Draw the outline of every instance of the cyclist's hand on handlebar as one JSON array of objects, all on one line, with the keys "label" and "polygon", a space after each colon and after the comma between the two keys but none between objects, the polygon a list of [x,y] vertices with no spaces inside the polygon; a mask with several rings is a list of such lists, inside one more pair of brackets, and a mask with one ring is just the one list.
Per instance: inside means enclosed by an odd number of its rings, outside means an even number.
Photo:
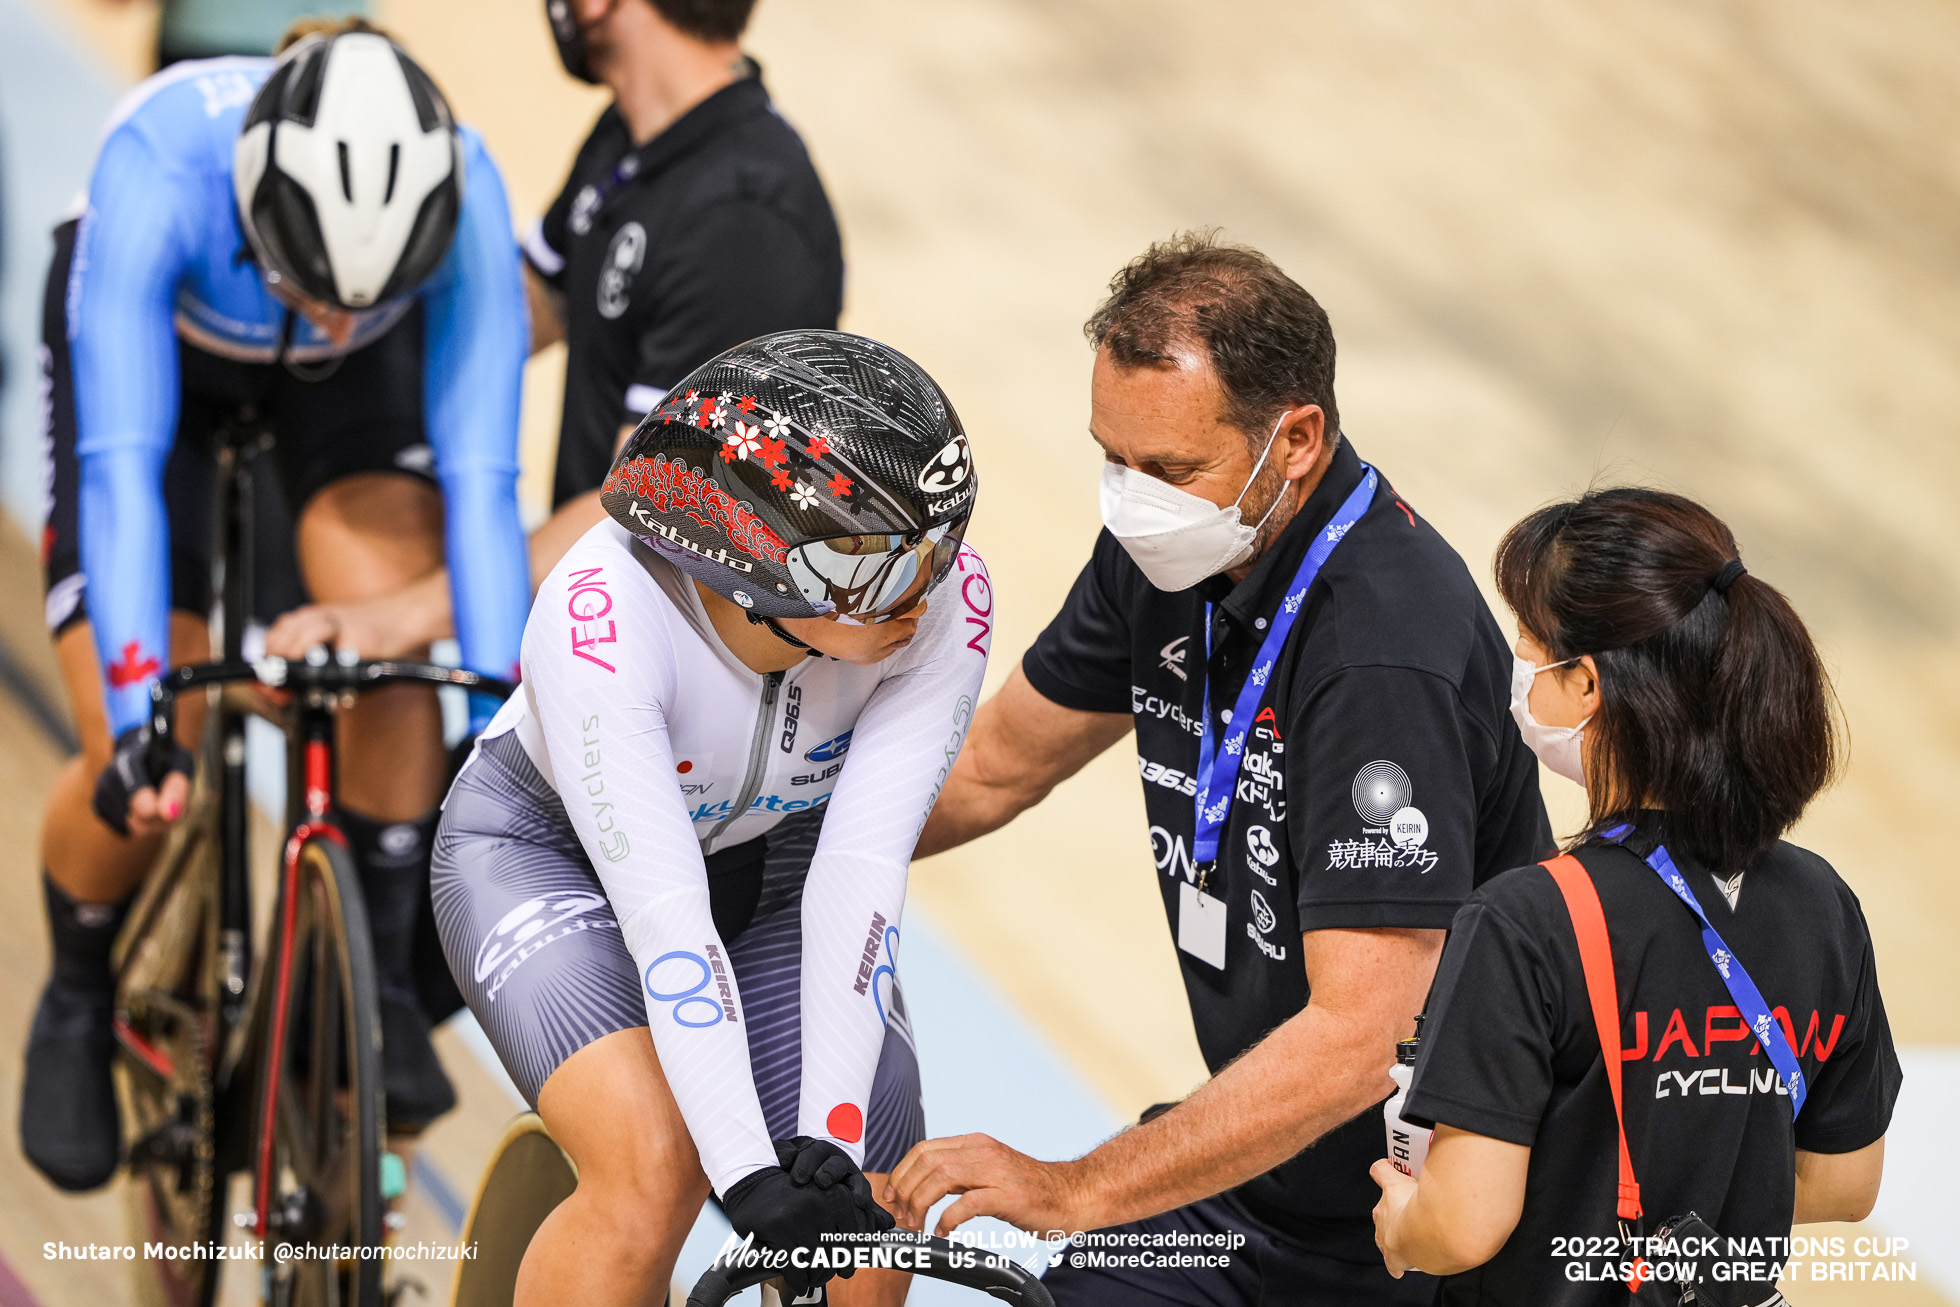
[{"label": "cyclist's hand on handlebar", "polygon": [[941,1214],[933,1232],[943,1236],[974,1216],[993,1216],[1026,1231],[1069,1230],[1083,1228],[1066,1164],[1044,1162],[1027,1156],[982,1133],[922,1141],[912,1149],[892,1172],[883,1196],[907,1228],[919,1229],[932,1206],[948,1194],[963,1195]]},{"label": "cyclist's hand on handlebar", "polygon": [[333,650],[349,649],[370,660],[410,656],[449,633],[445,595],[426,595],[420,582],[396,593],[365,600],[306,605],[281,616],[266,633],[266,653],[290,659],[302,659],[311,648],[322,644]]},{"label": "cyclist's hand on handlebar", "polygon": [[780,1164],[796,1186],[829,1189],[841,1186],[848,1192],[868,1219],[876,1223],[879,1230],[891,1229],[896,1222],[878,1205],[869,1183],[861,1170],[842,1149],[831,1143],[805,1136],[774,1143]]},{"label": "cyclist's hand on handlebar", "polygon": [[118,739],[110,761],[96,782],[92,805],[96,814],[119,835],[143,837],[160,833],[182,815],[188,796],[190,775],[196,765],[192,754],[173,738],[159,750],[155,744],[150,725],[129,728]]},{"label": "cyclist's hand on handlebar", "polygon": [[[893,1227],[893,1218],[876,1204],[860,1169],[836,1145],[802,1136],[775,1144],[781,1167],[760,1169],[737,1182],[722,1199],[730,1223],[740,1235],[753,1235],[758,1244],[780,1251],[849,1246],[827,1244],[823,1236],[876,1234]],[[854,1268],[801,1267],[785,1267],[782,1278],[797,1297],[839,1273],[848,1279]]]},{"label": "cyclist's hand on handlebar", "polygon": [[355,605],[312,604],[295,609],[281,616],[265,634],[265,653],[294,661],[303,660],[310,650],[323,646],[333,652],[345,646],[367,657],[382,656],[373,642],[362,638],[363,631],[350,629],[345,610]]}]

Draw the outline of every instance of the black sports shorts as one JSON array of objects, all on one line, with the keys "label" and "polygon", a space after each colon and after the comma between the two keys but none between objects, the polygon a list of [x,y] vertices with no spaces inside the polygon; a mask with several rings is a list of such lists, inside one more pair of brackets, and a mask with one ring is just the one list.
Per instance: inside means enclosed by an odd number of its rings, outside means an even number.
[{"label": "black sports shorts", "polygon": [[[164,472],[164,492],[171,537],[171,607],[202,617],[212,608],[211,572],[215,539],[216,435],[226,420],[249,408],[274,434],[275,484],[262,484],[257,506],[258,582],[254,617],[264,622],[307,601],[296,560],[293,523],[312,495],[336,480],[361,472],[394,471],[430,478],[432,465],[423,418],[423,320],[419,305],[379,339],[335,363],[294,371],[281,364],[240,362],[179,342],[181,385],[177,432]],[[44,297],[42,362],[45,390],[44,474],[48,497],[42,547],[48,629],[56,634],[86,617],[86,585],[81,566],[76,412],[67,328],[67,288],[77,225],[72,220],[59,225]]]},{"label": "black sports shorts", "polygon": [[[603,1036],[649,1023],[638,968],[624,944],[616,917],[554,790],[541,776],[512,732],[483,741],[449,793],[436,839],[430,880],[436,920],[449,966],[465,998],[517,1087],[534,1107],[545,1081],[570,1055]],[[755,1087],[772,1139],[795,1136],[801,1065],[800,1014],[802,890],[824,817],[820,808],[790,817],[759,841],[711,857],[708,872],[713,913],[741,989]],[[888,1173],[925,1134],[918,1063],[903,995],[895,985],[891,1013],[868,1104],[864,1170]]]}]

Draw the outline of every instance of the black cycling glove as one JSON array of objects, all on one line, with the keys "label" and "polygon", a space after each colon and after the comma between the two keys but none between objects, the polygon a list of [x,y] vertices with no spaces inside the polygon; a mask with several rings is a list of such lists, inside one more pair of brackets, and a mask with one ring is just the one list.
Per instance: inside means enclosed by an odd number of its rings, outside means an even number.
[{"label": "black cycling glove", "polygon": [[97,816],[119,835],[127,837],[130,802],[134,794],[146,787],[160,787],[169,774],[182,773],[188,777],[194,772],[195,760],[191,752],[173,738],[167,742],[157,758],[151,726],[146,724],[126,730],[118,739],[111,760],[98,779],[93,795],[92,806]]},{"label": "black cycling glove", "polygon": [[[850,1248],[850,1243],[827,1244],[822,1236],[876,1234],[895,1227],[894,1217],[877,1205],[862,1171],[843,1151],[829,1142],[801,1136],[774,1144],[781,1167],[756,1171],[733,1185],[723,1199],[725,1213],[738,1234],[753,1235],[759,1245],[777,1250]],[[782,1276],[794,1295],[800,1297],[837,1274],[849,1279],[855,1268],[786,1267]]]}]

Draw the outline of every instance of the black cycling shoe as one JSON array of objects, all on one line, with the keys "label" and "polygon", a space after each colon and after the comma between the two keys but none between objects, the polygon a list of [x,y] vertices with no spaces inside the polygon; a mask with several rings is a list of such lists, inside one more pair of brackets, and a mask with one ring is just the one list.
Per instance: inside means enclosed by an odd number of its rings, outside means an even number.
[{"label": "black cycling shoe", "polygon": [[82,1192],[99,1188],[113,1176],[121,1157],[121,1127],[112,1076],[114,994],[112,987],[78,985],[58,977],[50,980],[36,1009],[26,1050],[20,1119],[22,1150],[30,1162],[51,1182],[65,1191]]}]

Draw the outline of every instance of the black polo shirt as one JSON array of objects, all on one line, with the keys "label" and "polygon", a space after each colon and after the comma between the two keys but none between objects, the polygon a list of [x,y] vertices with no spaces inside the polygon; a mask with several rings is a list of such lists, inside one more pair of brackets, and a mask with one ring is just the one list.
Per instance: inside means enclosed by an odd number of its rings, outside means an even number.
[{"label": "black polo shirt", "polygon": [[[1745,965],[1797,1054],[1809,1093],[1799,1118],[1704,947],[1697,918],[1631,849],[1596,841],[1576,851],[1598,890],[1611,941],[1622,1024],[1623,1091],[1630,1151],[1650,1234],[1664,1220],[1692,1210],[1746,1251],[1736,1259],[1758,1264],[1742,1276],[1769,1285],[1792,1225],[1795,1149],[1837,1154],[1864,1148],[1885,1134],[1902,1079],[1876,977],[1870,935],[1856,897],[1822,857],[1782,842],[1743,872],[1733,906],[1711,875],[1677,847],[1669,852],[1730,952]],[[1561,893],[1543,868],[1528,867],[1503,874],[1478,890],[1458,915],[1442,962],[1405,1116],[1532,1147],[1523,1214],[1513,1234],[1490,1263],[1444,1283],[1444,1303],[1559,1307],[1626,1302],[1626,1294],[1596,1277],[1624,1257],[1617,1248],[1617,1128],[1573,928]],[[1652,846],[1638,834],[1628,844],[1644,853]],[[1567,1278],[1576,1263],[1595,1278]]]},{"label": "black polo shirt", "polygon": [[619,429],[649,412],[678,380],[714,355],[759,335],[796,328],[835,328],[841,307],[843,268],[839,231],[826,194],[800,137],[773,106],[753,63],[751,73],[695,106],[641,149],[633,176],[609,187],[613,172],[633,150],[625,121],[614,106],[604,111],[579,153],[563,190],[523,244],[528,263],[566,297],[568,361],[553,498],[555,505],[600,485],[611,464]]},{"label": "black polo shirt", "polygon": [[[1290,635],[1251,735],[1208,889],[1228,912],[1223,969],[1179,949],[1178,956],[1201,1050],[1214,1073],[1305,1007],[1309,990],[1300,952],[1302,931],[1331,928],[1446,927],[1480,880],[1549,852],[1552,842],[1532,758],[1508,713],[1510,650],[1462,560],[1383,478],[1369,508],[1329,556]],[[1343,439],[1327,474],[1295,519],[1239,585],[1218,576],[1182,593],[1157,590],[1106,531],[1063,608],[1023,659],[1024,672],[1037,691],[1065,708],[1132,713],[1159,885],[1176,938],[1181,884],[1191,880],[1207,600],[1216,602],[1210,696],[1219,731],[1308,547],[1364,475],[1351,443]],[[1329,1133],[1305,1153],[1236,1191],[1255,1215],[1331,1255],[1377,1261],[1369,1215],[1379,1193],[1366,1171],[1386,1151],[1380,1112],[1369,1111]]]}]

